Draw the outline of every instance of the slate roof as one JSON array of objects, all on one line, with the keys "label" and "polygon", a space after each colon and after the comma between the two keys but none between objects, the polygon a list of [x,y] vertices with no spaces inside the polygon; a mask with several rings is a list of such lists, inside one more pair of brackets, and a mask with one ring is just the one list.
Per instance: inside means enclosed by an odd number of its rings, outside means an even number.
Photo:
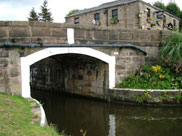
[{"label": "slate roof", "polygon": [[[102,9],[105,9],[110,8],[116,6],[122,5],[135,2],[139,1],[149,6],[151,6],[151,7],[160,11],[163,11],[163,10],[150,4],[151,3],[147,3],[141,0],[115,0],[117,1],[107,2],[109,3],[104,3],[96,7],[86,9],[82,10],[79,11],[71,15],[65,17],[65,18],[75,16],[82,14],[83,14],[95,11]],[[168,12],[164,11],[164,13],[166,13],[166,14],[175,18],[179,20],[181,20],[181,19],[173,15]]]},{"label": "slate roof", "polygon": [[102,9],[108,8],[116,6],[130,3],[138,1],[139,0],[118,0],[116,1],[110,2],[102,4],[96,7],[91,8],[82,10],[79,11],[74,14],[73,14],[66,17],[70,17],[82,14],[87,13],[94,11],[96,11]]}]

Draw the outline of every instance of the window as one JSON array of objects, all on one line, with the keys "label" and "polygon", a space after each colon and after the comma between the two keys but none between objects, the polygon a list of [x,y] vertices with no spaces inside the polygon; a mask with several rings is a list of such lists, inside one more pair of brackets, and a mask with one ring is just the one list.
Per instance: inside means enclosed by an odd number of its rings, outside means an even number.
[{"label": "window", "polygon": [[118,18],[118,9],[114,9],[116,10],[112,10],[112,18]]},{"label": "window", "polygon": [[100,19],[100,15],[101,14],[98,13],[94,14],[94,19],[97,21],[101,20]]},{"label": "window", "polygon": [[176,20],[173,20],[173,26],[176,26]]},{"label": "window", "polygon": [[147,17],[151,17],[151,13],[149,8],[147,8]]},{"label": "window", "polygon": [[166,24],[166,16],[164,14],[163,18],[163,22],[165,26]]},{"label": "window", "polygon": [[78,18],[74,18],[74,24],[79,24],[79,18],[77,17]]},{"label": "window", "polygon": [[163,16],[164,18],[163,14],[165,13],[161,12],[156,12],[156,17],[157,21],[163,20]]}]

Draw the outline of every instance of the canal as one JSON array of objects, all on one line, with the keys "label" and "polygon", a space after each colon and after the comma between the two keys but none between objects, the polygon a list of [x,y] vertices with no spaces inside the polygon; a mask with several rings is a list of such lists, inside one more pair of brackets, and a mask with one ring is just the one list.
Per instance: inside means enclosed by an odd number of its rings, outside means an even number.
[{"label": "canal", "polygon": [[93,100],[88,99],[79,97],[64,95],[56,94],[49,92],[44,92],[33,90],[32,93],[32,97],[40,101],[43,105],[47,118],[49,124],[54,124],[60,132],[64,130],[66,134],[73,136],[82,136],[81,132],[83,133],[87,133],[86,136],[182,136],[182,107],[159,107],[131,105],[117,104]]}]

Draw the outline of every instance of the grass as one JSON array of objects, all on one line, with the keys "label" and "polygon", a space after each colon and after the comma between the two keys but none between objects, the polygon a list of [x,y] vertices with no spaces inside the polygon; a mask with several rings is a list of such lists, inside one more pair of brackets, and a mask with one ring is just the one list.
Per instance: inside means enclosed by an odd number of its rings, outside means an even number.
[{"label": "grass", "polygon": [[41,127],[39,123],[33,123],[35,124],[30,123],[31,119],[33,118],[33,114],[31,111],[30,102],[29,102],[25,99],[19,96],[12,96],[5,94],[0,93],[0,136],[62,136],[64,135],[59,135],[54,129],[53,127],[45,126],[46,127]]}]

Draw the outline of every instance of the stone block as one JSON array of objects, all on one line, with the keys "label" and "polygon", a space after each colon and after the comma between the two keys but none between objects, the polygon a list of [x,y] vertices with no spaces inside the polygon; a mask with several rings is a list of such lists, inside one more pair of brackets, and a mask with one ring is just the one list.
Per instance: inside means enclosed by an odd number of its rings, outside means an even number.
[{"label": "stone block", "polygon": [[155,41],[156,41],[160,42],[161,40],[161,36],[160,32],[156,31],[157,32],[152,32],[151,35],[152,42]]},{"label": "stone block", "polygon": [[119,40],[131,40],[132,38],[132,34],[128,32],[120,32],[119,35]]},{"label": "stone block", "polygon": [[2,59],[0,59],[0,67],[7,67],[8,65],[8,60]]},{"label": "stone block", "polygon": [[74,33],[76,40],[77,38],[80,39],[86,39],[86,31],[84,30],[79,29],[75,29],[75,33],[74,31],[75,35]]},{"label": "stone block", "polygon": [[131,61],[132,59],[132,57],[128,56],[121,56],[123,57],[118,57],[116,58],[116,62],[117,64],[122,63],[127,63]]},{"label": "stone block", "polygon": [[96,87],[97,85],[97,81],[92,81],[91,84],[92,87]]},{"label": "stone block", "polygon": [[5,37],[8,37],[8,29],[5,27],[0,27],[0,37],[1,39]]},{"label": "stone block", "polygon": [[0,51],[0,58],[4,58],[9,57],[9,52],[5,51]]},{"label": "stone block", "polygon": [[92,82],[91,84],[91,81],[82,81],[83,86],[91,86]]},{"label": "stone block", "polygon": [[13,23],[13,21],[0,21],[0,26],[11,26]]},{"label": "stone block", "polygon": [[59,23],[47,22],[47,27],[56,28],[66,28],[66,25],[62,23]]},{"label": "stone block", "polygon": [[14,38],[9,38],[10,43],[11,42],[20,43],[27,44],[31,43],[31,39],[28,37],[16,37]]},{"label": "stone block", "polygon": [[21,83],[19,79],[17,78],[11,78],[10,80],[11,86],[10,84],[10,89],[11,93],[20,95],[21,93]]},{"label": "stone block", "polygon": [[159,97],[154,97],[153,100],[154,103],[159,103],[161,101]]},{"label": "stone block", "polygon": [[17,68],[14,68],[10,69],[10,75],[11,77],[15,77],[19,76],[19,72]]},{"label": "stone block", "polygon": [[63,37],[67,38],[67,29],[65,28],[52,28],[52,37]]},{"label": "stone block", "polygon": [[11,27],[13,28],[9,28],[9,37],[30,37],[30,34],[29,27]]},{"label": "stone block", "polygon": [[29,24],[29,22],[27,21],[13,21],[12,26],[28,26]]},{"label": "stone block", "polygon": [[89,40],[94,40],[93,31],[86,31],[86,39]]},{"label": "stone block", "polygon": [[82,89],[83,93],[87,95],[89,94],[90,90],[91,89],[87,86],[83,86]]},{"label": "stone block", "polygon": [[0,37],[0,43],[4,43],[9,41],[9,38],[3,38],[1,39]]},{"label": "stone block", "polygon": [[133,32],[132,35],[132,40],[135,41],[139,41],[140,37],[138,32]]},{"label": "stone block", "polygon": [[4,70],[2,69],[0,69],[0,77],[4,77]]},{"label": "stone block", "polygon": [[116,69],[126,69],[126,66],[122,65],[118,65],[120,64],[116,65]]},{"label": "stone block", "polygon": [[138,62],[142,61],[142,58],[140,57],[133,57],[133,62],[136,63],[134,62]]},{"label": "stone block", "polygon": [[32,32],[32,37],[40,37],[38,38],[43,37],[51,37],[51,28],[45,27],[33,27],[31,28]]},{"label": "stone block", "polygon": [[97,90],[97,88],[95,87],[90,87],[90,92],[95,94]]},{"label": "stone block", "polygon": [[138,56],[142,54],[142,53],[137,50],[132,50],[129,52],[129,56]]},{"label": "stone block", "polygon": [[39,39],[41,39],[41,42],[44,44],[67,44],[67,39],[63,37],[48,37],[44,38],[46,37],[42,38],[43,37],[39,38],[31,38],[31,43],[39,43]]},{"label": "stone block", "polygon": [[6,90],[4,86],[0,86],[0,92],[6,93],[4,92],[6,92]]},{"label": "stone block", "polygon": [[103,80],[99,80],[101,81],[98,81],[98,87],[103,87]]},{"label": "stone block", "polygon": [[[94,34],[94,39],[99,40],[108,40],[109,38],[109,32],[107,31],[97,31],[99,30],[96,31],[95,29]],[[102,43],[103,43],[103,42],[102,41]],[[99,44],[99,43],[98,42],[98,44]]]},{"label": "stone block", "polygon": [[95,81],[96,80],[96,76],[94,75],[90,76],[88,76],[88,80]]},{"label": "stone block", "polygon": [[0,86],[4,86],[5,85],[4,74],[3,73],[0,75],[4,75],[2,76],[4,77],[0,76]]},{"label": "stone block", "polygon": [[35,27],[47,27],[49,23],[50,22],[44,22],[34,21],[30,21],[29,24],[30,26]]},{"label": "stone block", "polygon": [[110,31],[109,34],[109,40],[118,40],[119,39],[118,32],[119,31]]},{"label": "stone block", "polygon": [[103,88],[97,88],[97,94],[103,94]]},{"label": "stone block", "polygon": [[147,32],[143,32],[145,33],[140,33],[140,42],[151,42],[151,33]]}]

